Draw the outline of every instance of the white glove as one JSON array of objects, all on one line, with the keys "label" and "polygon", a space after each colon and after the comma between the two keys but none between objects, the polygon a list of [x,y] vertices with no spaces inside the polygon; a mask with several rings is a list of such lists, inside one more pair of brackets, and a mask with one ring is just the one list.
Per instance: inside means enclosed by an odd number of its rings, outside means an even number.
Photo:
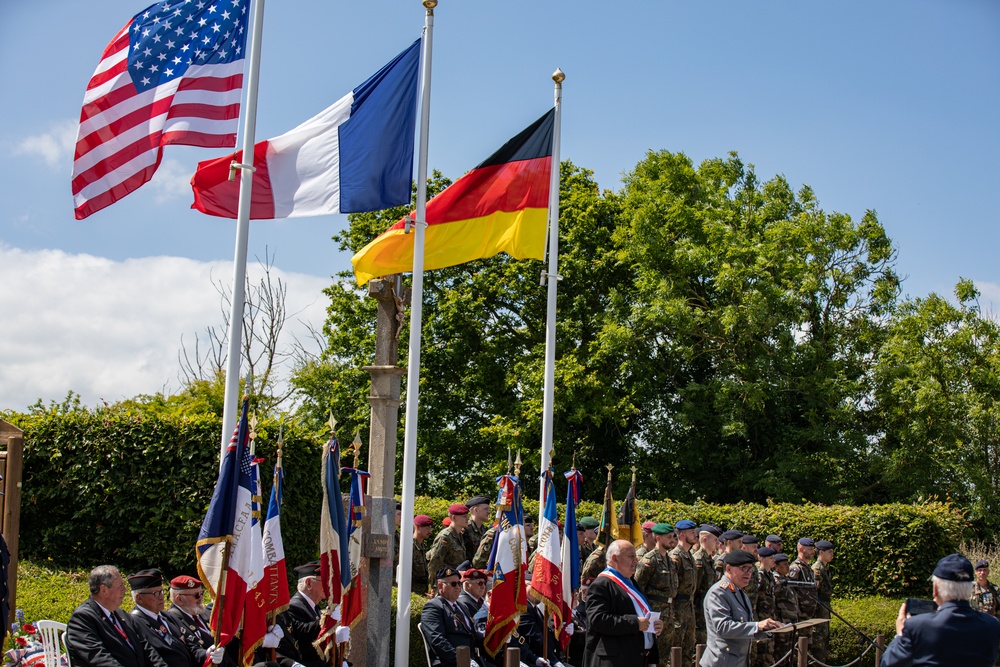
[{"label": "white glove", "polygon": [[224,647],[220,647],[216,648],[214,644],[207,649],[207,656],[212,663],[216,665],[221,664],[224,658],[225,651]]},{"label": "white glove", "polygon": [[274,634],[280,641],[284,636],[284,632],[280,625],[274,623],[268,630],[268,632]]},{"label": "white glove", "polygon": [[565,665],[559,661],[557,661],[554,667],[565,667]]},{"label": "white glove", "polygon": [[550,667],[549,662],[545,659],[541,657],[537,657],[539,658],[536,658],[535,667]]},{"label": "white glove", "polygon": [[470,659],[470,667],[480,667],[480,665],[474,660]]},{"label": "white glove", "polygon": [[296,662],[292,662],[292,667],[306,667],[300,663]]},{"label": "white glove", "polygon": [[570,621],[564,628],[567,635],[571,636],[575,633],[575,628],[574,624]]},{"label": "white glove", "polygon": [[342,618],[341,611],[341,605],[337,604],[334,608],[330,614],[330,617],[334,620],[339,622]]},{"label": "white glove", "polygon": [[278,636],[271,632],[268,632],[264,637],[261,645],[265,648],[277,648],[280,642],[280,640]]},{"label": "white glove", "polygon": [[336,643],[339,644],[348,642],[350,639],[350,628],[346,626],[339,626],[336,631]]}]

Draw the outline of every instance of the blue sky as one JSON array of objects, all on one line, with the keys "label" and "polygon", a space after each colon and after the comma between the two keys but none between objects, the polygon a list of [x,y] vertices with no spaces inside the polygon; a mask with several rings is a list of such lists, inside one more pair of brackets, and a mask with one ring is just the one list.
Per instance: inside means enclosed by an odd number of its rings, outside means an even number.
[{"label": "blue sky", "polygon": [[[989,303],[1000,305],[1000,279],[993,260],[1000,236],[995,198],[1000,166],[1000,3],[990,0],[843,2],[639,2],[442,0],[436,12],[429,166],[457,178],[552,105],[552,70],[565,70],[562,155],[595,172],[602,188],[618,189],[621,177],[651,149],[681,150],[697,162],[735,150],[765,178],[781,173],[794,185],[811,184],[824,208],[859,216],[873,208],[897,245],[906,294],[949,293],[960,276],[976,280]],[[71,148],[84,89],[108,40],[145,3],[122,0],[0,0],[0,81],[5,92],[0,133],[0,194],[0,307],[15,313],[0,339],[0,407],[22,407],[38,398],[58,398],[73,388],[89,403],[175,386],[178,337],[219,322],[218,299],[208,276],[228,280],[234,244],[234,224],[191,211],[188,181],[197,161],[221,154],[214,150],[168,147],[159,173],[150,184],[84,221],[74,221],[70,193]],[[365,79],[420,34],[424,11],[417,1],[271,0],[266,7],[257,138],[276,136],[318,112]],[[332,216],[290,221],[254,221],[250,235],[250,257],[273,251],[305,319],[321,325],[324,304],[318,290],[350,260],[328,239],[347,219]],[[72,349],[76,366],[63,358]]]}]

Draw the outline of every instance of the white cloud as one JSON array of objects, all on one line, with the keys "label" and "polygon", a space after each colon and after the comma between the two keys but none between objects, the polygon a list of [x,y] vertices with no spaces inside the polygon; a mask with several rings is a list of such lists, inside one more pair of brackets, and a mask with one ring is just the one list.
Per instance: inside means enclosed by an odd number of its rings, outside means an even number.
[{"label": "white cloud", "polygon": [[[221,326],[220,300],[211,280],[230,281],[231,261],[202,262],[178,257],[154,257],[116,261],[90,255],[71,255],[59,250],[25,251],[0,244],[0,307],[5,325],[0,336],[0,408],[23,409],[37,400],[63,399],[70,389],[80,394],[85,404],[95,405],[103,398],[109,402],[179,386],[177,356],[182,333],[187,341],[208,326]],[[288,319],[281,343],[290,345],[293,335],[307,339],[305,322],[319,328],[324,320],[327,299],[320,291],[329,284],[329,278],[272,270],[272,277],[286,281]]]},{"label": "white cloud", "polygon": [[14,155],[25,155],[42,159],[47,166],[55,170],[68,172],[71,168],[78,127],[78,122],[70,120],[61,120],[51,124],[48,131],[40,134],[27,137],[15,143],[12,151]]},{"label": "white cloud", "polygon": [[985,315],[992,317],[1000,312],[1000,284],[988,281],[974,280],[975,287],[980,291],[980,304]]},{"label": "white cloud", "polygon": [[174,199],[183,198],[193,201],[193,196],[190,181],[195,170],[190,166],[185,166],[176,160],[164,159],[161,163],[149,184],[156,192],[154,199],[158,205]]}]

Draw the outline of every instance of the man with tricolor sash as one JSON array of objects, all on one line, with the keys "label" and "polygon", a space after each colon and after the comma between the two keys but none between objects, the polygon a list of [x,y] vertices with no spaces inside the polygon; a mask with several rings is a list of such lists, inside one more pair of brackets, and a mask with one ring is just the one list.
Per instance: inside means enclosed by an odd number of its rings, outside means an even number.
[{"label": "man with tricolor sash", "polygon": [[631,580],[638,565],[634,547],[628,540],[616,540],[606,550],[608,566],[591,584],[588,594],[588,634],[585,652],[585,667],[642,667],[659,661],[655,639],[663,628],[663,622],[652,618],[649,602]]}]

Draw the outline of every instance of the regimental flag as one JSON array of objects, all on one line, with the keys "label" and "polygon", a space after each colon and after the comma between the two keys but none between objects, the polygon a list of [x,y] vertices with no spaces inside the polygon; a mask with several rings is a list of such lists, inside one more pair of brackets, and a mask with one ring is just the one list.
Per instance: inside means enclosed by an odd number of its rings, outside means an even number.
[{"label": "regimental flag", "polygon": [[261,519],[262,499],[262,488],[260,480],[259,465],[263,460],[254,457],[251,468],[252,487],[254,491],[252,498],[252,508],[250,531],[250,568],[246,578],[247,592],[245,600],[241,641],[242,663],[247,667],[257,662],[254,658],[254,650],[260,646],[267,631],[266,611],[263,597],[258,595],[263,579],[264,565],[262,541],[262,523]]},{"label": "regimental flag", "polygon": [[238,127],[248,20],[248,0],[227,0],[224,4],[183,0],[162,0],[135,15],[108,44],[84,96],[73,166],[72,189],[76,219],[83,219],[117,201],[150,180],[161,162],[163,145],[173,144],[218,148],[235,147]]},{"label": "regimental flag", "polygon": [[[421,39],[419,39],[370,78],[319,114],[279,137],[257,143],[254,148],[254,167],[250,219],[269,219],[370,211],[408,204],[411,198],[413,153]],[[191,180],[195,200],[191,207],[211,215],[230,218],[237,218],[240,187],[239,179],[229,180],[231,162],[243,162],[242,150],[224,157],[201,162]]]},{"label": "regimental flag", "polygon": [[498,478],[497,521],[499,526],[494,545],[494,549],[487,569],[493,572],[491,599],[485,631],[484,648],[492,656],[496,656],[516,629],[520,615],[527,609],[526,576],[526,540],[523,523],[523,513],[520,484],[517,477],[508,474]]},{"label": "regimental flag", "polygon": [[286,563],[281,532],[280,518],[283,495],[283,472],[280,449],[279,450],[274,470],[271,492],[263,531],[262,544],[264,571],[262,580],[256,590],[263,599],[265,611],[271,621],[279,613],[286,609],[290,601]]},{"label": "regimental flag", "polygon": [[612,493],[612,474],[610,468],[609,469],[606,488],[600,523],[597,536],[598,541],[607,549],[614,540],[618,539],[619,529],[615,511]]},{"label": "regimental flag", "polygon": [[552,618],[554,631],[565,649],[571,636],[565,632],[565,627],[571,618],[570,598],[564,596],[563,578],[561,563],[556,497],[551,470],[545,472],[545,502],[538,527],[538,537],[529,595],[543,604]]},{"label": "regimental flag", "polygon": [[636,506],[636,473],[633,467],[633,471],[630,488],[622,504],[620,512],[618,516],[618,538],[628,540],[635,546],[639,546],[643,541],[641,523]]},{"label": "regimental flag", "polygon": [[370,477],[370,473],[353,468],[345,468],[344,472],[350,473],[351,483],[350,501],[348,514],[349,520],[348,532],[349,536],[349,559],[350,581],[344,593],[341,624],[348,627],[354,627],[361,618],[364,611],[362,604],[362,581],[360,569],[361,559],[361,552],[362,522],[365,511],[364,497],[366,490],[367,481]]},{"label": "regimental flag", "polygon": [[[200,578],[205,588],[216,601],[213,606],[210,624],[219,637],[218,646],[226,646],[237,633],[243,616],[248,580],[252,578],[252,540],[247,519],[252,516],[254,488],[252,476],[253,460],[249,450],[249,429],[247,421],[248,398],[244,398],[239,422],[225,453],[216,486],[196,543],[197,566]],[[228,568],[224,565],[228,549]]]},{"label": "regimental flag", "polygon": [[565,510],[564,531],[561,553],[561,566],[562,574],[563,598],[571,604],[573,594],[580,586],[580,554],[579,550],[576,515],[576,508],[580,499],[580,487],[583,478],[580,472],[574,468],[564,474],[568,484]]},{"label": "regimental flag", "polygon": [[[424,267],[428,270],[451,266],[505,252],[517,259],[529,258],[544,259],[555,115],[553,108],[483,162],[436,196],[427,204]],[[362,286],[372,278],[413,270],[413,234],[407,233],[405,219],[397,223],[358,252],[352,259],[357,283]]]},{"label": "regimental flag", "polygon": [[328,656],[334,644],[337,621],[333,616],[333,609],[341,603],[344,590],[350,582],[349,545],[349,529],[344,510],[339,481],[341,472],[340,461],[341,454],[339,441],[334,433],[324,450],[322,479],[324,492],[321,509],[320,547],[321,576],[324,594],[327,601],[327,608],[322,615],[320,633],[314,645]]}]

